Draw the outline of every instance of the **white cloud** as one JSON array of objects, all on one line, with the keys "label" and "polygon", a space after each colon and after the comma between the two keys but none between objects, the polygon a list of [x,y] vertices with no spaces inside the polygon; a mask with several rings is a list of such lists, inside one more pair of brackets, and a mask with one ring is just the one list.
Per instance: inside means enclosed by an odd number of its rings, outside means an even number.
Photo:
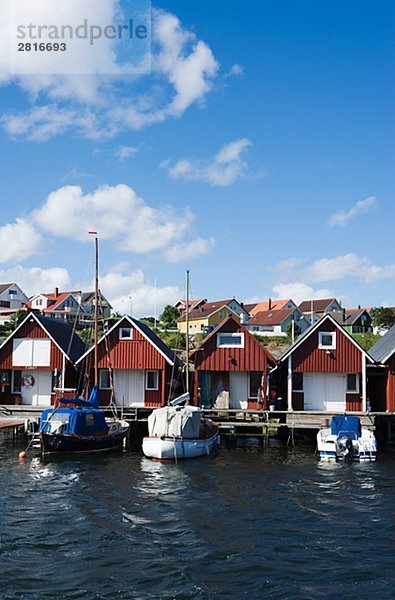
[{"label": "white cloud", "polygon": [[183,294],[177,286],[156,286],[145,281],[144,274],[140,269],[129,274],[113,271],[102,278],[100,284],[101,289],[113,306],[114,310],[123,314],[130,314],[131,309],[134,317],[154,315],[155,311],[158,316],[166,304],[174,304]]},{"label": "white cloud", "polygon": [[63,134],[72,127],[76,133],[91,139],[97,139],[102,136],[102,132],[94,114],[89,109],[77,110],[70,108],[61,108],[57,105],[49,104],[48,105],[35,107],[29,110],[18,113],[5,113],[0,118],[0,124],[12,138],[25,137],[31,141],[44,142],[57,135]]},{"label": "white cloud", "polygon": [[346,277],[353,277],[365,283],[370,283],[381,280],[395,277],[395,263],[382,266],[377,265],[368,258],[359,256],[353,253],[331,258],[325,258],[315,261],[306,271],[306,275],[309,280],[314,282],[342,279]]},{"label": "white cloud", "polygon": [[297,305],[304,300],[312,299],[329,298],[334,296],[333,290],[322,288],[324,289],[316,289],[302,282],[291,282],[287,283],[280,283],[274,286],[273,287],[273,291],[277,298],[281,299],[284,298],[292,298]]},{"label": "white cloud", "polygon": [[271,270],[276,271],[287,271],[293,269],[299,265],[301,264],[302,260],[298,258],[293,258],[289,259],[286,259],[281,261],[274,266]]},{"label": "white cloud", "polygon": [[0,270],[0,280],[12,282],[16,282],[29,297],[37,293],[51,293],[56,287],[63,290],[69,290],[71,281],[69,273],[66,269],[59,267],[44,269],[38,267],[26,268],[19,265],[5,270]]},{"label": "white cloud", "polygon": [[142,254],[161,252],[163,257],[174,263],[181,252],[184,259],[190,260],[206,253],[215,245],[213,238],[206,240],[201,238],[193,239],[191,232],[194,216],[188,208],[180,212],[170,205],[150,206],[130,187],[123,184],[113,186],[103,186],[91,193],[84,194],[80,186],[64,186],[50,194],[42,206],[23,218],[17,219],[15,223],[0,227],[0,244],[2,248],[0,262],[17,262],[45,251],[45,245],[50,238],[64,238],[81,242],[87,242],[89,238],[87,234],[89,230],[97,230],[102,240],[109,240],[120,251]]},{"label": "white cloud", "polygon": [[351,219],[361,214],[367,213],[369,211],[377,204],[377,198],[371,196],[366,199],[356,202],[348,211],[344,210],[340,210],[332,215],[328,221],[329,225],[334,226],[338,226],[345,227]]},{"label": "white cloud", "polygon": [[135,155],[139,150],[139,148],[134,146],[121,146],[116,150],[115,155],[116,157],[122,160],[125,159],[130,158],[130,157]]},{"label": "white cloud", "polygon": [[193,260],[210,252],[215,245],[215,241],[214,238],[206,239],[199,238],[192,241],[173,245],[167,249],[166,256],[168,261],[173,263],[184,262],[189,260]]},{"label": "white cloud", "polygon": [[25,259],[36,254],[42,254],[44,251],[44,241],[40,234],[30,222],[25,218],[18,218],[15,223],[3,225],[0,229],[0,249],[1,247],[0,260],[1,263],[14,263]]},{"label": "white cloud", "polygon": [[245,176],[247,168],[247,164],[242,157],[243,153],[252,145],[251,141],[246,138],[242,138],[224,145],[220,151],[212,158],[208,159],[191,160],[181,159],[172,167],[169,160],[162,162],[160,166],[167,170],[169,176],[173,179],[187,181],[202,181],[214,186],[220,186],[222,187],[232,185],[236,180]]},{"label": "white cloud", "polygon": [[[59,76],[11,77],[7,72],[6,61],[0,63],[0,82],[17,84],[28,93],[32,106],[26,111],[9,110],[0,117],[0,124],[12,137],[24,137],[30,140],[43,141],[70,131],[90,139],[111,137],[122,131],[131,129],[136,130],[172,118],[179,118],[193,104],[202,104],[212,89],[220,67],[208,45],[191,32],[184,29],[176,16],[162,10],[153,10],[152,45],[152,74],[151,78],[134,76],[133,79],[123,80],[98,75],[90,76]],[[99,14],[96,10],[91,20],[97,24],[112,22],[112,16],[119,7],[119,0],[102,0]],[[122,67],[114,61],[114,54],[111,45],[100,47],[101,51],[93,58],[100,66],[108,62],[108,72],[121,75]],[[0,34],[0,46],[6,55],[7,45],[1,46],[1,40],[7,40],[3,25]],[[67,22],[73,23],[73,15],[67,2]],[[43,12],[49,0],[42,0],[41,5]],[[96,73],[95,64],[84,66]],[[88,60],[82,55],[79,60]]]},{"label": "white cloud", "polygon": [[244,70],[242,66],[240,64],[236,63],[232,65],[232,66],[228,73],[226,73],[225,78],[236,76],[244,77]]}]

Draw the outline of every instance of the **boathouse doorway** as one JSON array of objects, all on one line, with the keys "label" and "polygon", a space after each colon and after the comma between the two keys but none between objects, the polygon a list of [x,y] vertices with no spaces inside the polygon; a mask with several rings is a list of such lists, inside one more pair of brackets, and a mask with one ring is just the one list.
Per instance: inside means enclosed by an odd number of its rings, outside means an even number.
[{"label": "boathouse doorway", "polygon": [[20,373],[20,384],[22,404],[36,406],[51,406],[52,371],[44,370],[30,370],[22,370]]},{"label": "boathouse doorway", "polygon": [[229,398],[229,408],[234,409],[248,409],[248,394],[249,378],[247,372],[231,372],[230,375]]},{"label": "boathouse doorway", "polygon": [[313,373],[304,373],[304,380],[303,384],[304,392],[304,410],[333,412],[346,411],[347,375],[343,374]]},{"label": "boathouse doorway", "polygon": [[135,407],[144,406],[145,400],[145,370],[138,370],[116,369],[114,372],[114,389],[116,404],[120,406],[131,407]]}]

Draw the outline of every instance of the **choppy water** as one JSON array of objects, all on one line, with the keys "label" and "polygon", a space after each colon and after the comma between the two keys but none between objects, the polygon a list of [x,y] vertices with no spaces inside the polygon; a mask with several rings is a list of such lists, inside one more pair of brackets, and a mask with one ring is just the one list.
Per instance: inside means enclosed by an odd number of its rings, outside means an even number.
[{"label": "choppy water", "polygon": [[0,599],[211,599],[319,599],[324,598],[367,599],[374,595],[383,600],[395,598],[395,451],[382,452],[377,464],[351,465],[320,465],[311,448],[298,446],[294,451],[273,447],[263,453],[259,448],[223,450],[216,456],[173,464],[154,463],[136,453],[44,460],[34,459],[22,465],[16,460],[20,448],[0,442],[0,509],[1,513],[0,582]]}]

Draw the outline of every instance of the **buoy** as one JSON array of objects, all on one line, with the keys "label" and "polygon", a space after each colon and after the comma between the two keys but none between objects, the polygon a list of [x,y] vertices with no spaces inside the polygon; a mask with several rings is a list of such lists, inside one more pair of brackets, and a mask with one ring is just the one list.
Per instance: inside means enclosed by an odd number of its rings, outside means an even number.
[{"label": "buoy", "polygon": [[28,455],[26,451],[21,451],[18,456],[18,457],[20,460],[27,459],[28,457]]}]

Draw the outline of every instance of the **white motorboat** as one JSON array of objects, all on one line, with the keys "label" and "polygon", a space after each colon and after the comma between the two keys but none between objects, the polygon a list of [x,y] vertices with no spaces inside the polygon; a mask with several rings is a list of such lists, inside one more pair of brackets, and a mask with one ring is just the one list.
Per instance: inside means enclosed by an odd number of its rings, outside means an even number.
[{"label": "white motorboat", "polygon": [[219,438],[218,427],[209,419],[203,418],[201,409],[193,406],[168,406],[154,410],[148,419],[149,436],[143,438],[143,451],[146,456],[153,459],[165,461],[174,461],[208,455],[219,445]]},{"label": "white motorboat", "polygon": [[317,447],[320,454],[320,459],[324,461],[345,461],[349,462],[356,461],[375,461],[377,456],[377,442],[374,433],[367,428],[362,426],[359,417],[355,416],[332,416],[331,428],[324,428],[319,431],[317,435]]}]

